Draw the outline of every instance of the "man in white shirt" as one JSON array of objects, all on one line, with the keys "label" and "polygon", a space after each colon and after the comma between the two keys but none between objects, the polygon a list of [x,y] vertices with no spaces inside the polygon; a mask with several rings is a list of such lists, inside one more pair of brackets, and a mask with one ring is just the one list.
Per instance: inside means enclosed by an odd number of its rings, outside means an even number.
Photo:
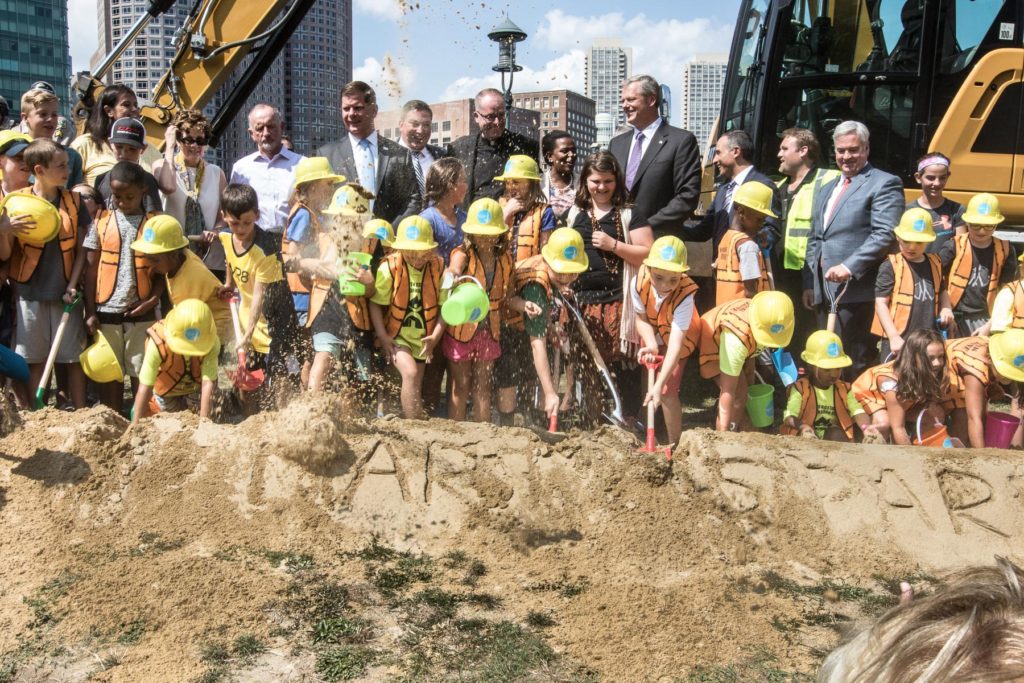
[{"label": "man in white shirt", "polygon": [[402,108],[399,128],[400,138],[399,144],[409,150],[413,159],[417,180],[422,195],[425,191],[425,183],[428,171],[433,162],[445,156],[444,150],[440,147],[429,144],[432,131],[432,110],[426,102],[414,99],[405,103]]},{"label": "man in white shirt", "polygon": [[271,105],[261,103],[253,107],[248,116],[249,132],[257,147],[257,151],[236,161],[232,168],[230,182],[251,185],[256,192],[260,207],[258,225],[268,232],[282,234],[287,224],[289,208],[289,198],[294,180],[294,170],[299,161],[304,157],[284,147],[282,140],[284,125],[283,118],[278,110]]}]

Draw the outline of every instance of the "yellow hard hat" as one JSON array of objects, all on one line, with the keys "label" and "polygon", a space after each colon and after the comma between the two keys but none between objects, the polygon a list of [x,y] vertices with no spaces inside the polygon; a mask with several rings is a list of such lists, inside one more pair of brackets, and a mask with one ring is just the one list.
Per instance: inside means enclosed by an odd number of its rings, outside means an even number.
[{"label": "yellow hard hat", "polygon": [[186,299],[172,308],[165,318],[164,325],[167,345],[171,352],[184,356],[204,356],[212,350],[218,339],[216,325],[211,309],[205,302],[197,299]]},{"label": "yellow hard hat", "polygon": [[82,369],[86,376],[98,383],[107,383],[123,380],[123,371],[115,353],[102,331],[96,333],[96,341],[82,352],[79,358]]},{"label": "yellow hard hat", "polygon": [[1007,379],[1016,382],[1024,382],[1024,329],[1012,328],[989,337],[989,351],[992,362],[998,373]]},{"label": "yellow hard hat", "polygon": [[345,177],[334,173],[329,161],[326,157],[305,157],[299,161],[295,168],[295,179],[293,187],[323,179],[331,180],[334,183],[343,183],[346,179]]},{"label": "yellow hard hat", "polygon": [[34,195],[30,189],[8,193],[0,204],[0,213],[6,212],[9,217],[22,216],[28,216],[34,226],[16,235],[18,239],[25,243],[35,246],[42,246],[54,238],[60,230],[61,220],[60,215],[52,203],[44,198]]},{"label": "yellow hard hat", "polygon": [[362,235],[365,238],[373,238],[378,240],[387,247],[392,247],[395,237],[395,233],[391,223],[383,219],[374,219],[364,223]]},{"label": "yellow hard hat", "polygon": [[778,218],[771,209],[773,194],[772,188],[760,182],[752,181],[741,184],[735,191],[733,195],[733,204],[739,204],[769,217]]},{"label": "yellow hard hat", "polygon": [[23,151],[32,141],[31,137],[14,129],[10,129],[0,131],[0,153],[9,156],[14,156]]},{"label": "yellow hard hat", "polygon": [[825,369],[837,369],[852,366],[852,359],[844,353],[840,337],[836,333],[825,330],[819,330],[810,335],[807,340],[806,347],[800,357],[808,364]]},{"label": "yellow hard hat", "polygon": [[148,219],[143,226],[142,235],[130,245],[133,250],[144,254],[153,255],[175,251],[188,246],[188,242],[183,233],[181,225],[172,215],[161,214]]},{"label": "yellow hard hat", "polygon": [[687,250],[682,240],[673,236],[663,236],[655,241],[652,245],[649,254],[642,263],[650,267],[678,273],[686,273],[689,269],[687,262]]},{"label": "yellow hard hat", "polygon": [[503,211],[500,204],[496,200],[489,198],[483,198],[477,200],[470,205],[467,219],[462,226],[463,232],[467,234],[490,236],[495,236],[503,234],[509,230],[504,221]]},{"label": "yellow hard hat", "polygon": [[932,218],[929,212],[924,209],[915,207],[908,210],[903,214],[898,225],[894,231],[896,236],[904,241],[928,243],[936,241],[936,235],[934,231]]},{"label": "yellow hard hat", "polygon": [[505,164],[502,175],[497,176],[492,180],[499,181],[510,179],[539,180],[542,178],[537,162],[532,158],[526,155],[512,155]]},{"label": "yellow hard hat", "polygon": [[369,200],[374,198],[374,195],[360,185],[350,183],[338,188],[335,192],[329,205],[322,213],[329,215],[339,215],[356,217],[365,219],[371,217]]},{"label": "yellow hard hat", "polygon": [[432,228],[429,222],[420,216],[409,216],[401,221],[396,232],[396,237],[391,247],[396,250],[425,251],[434,249],[438,246],[434,239]]},{"label": "yellow hard hat", "polygon": [[784,347],[790,343],[794,329],[794,309],[792,301],[785,293],[777,291],[764,291],[756,294],[751,300],[748,313],[748,319],[755,341],[762,346],[775,348]]},{"label": "yellow hard hat", "polygon": [[557,274],[579,274],[589,269],[589,260],[585,251],[583,239],[579,232],[571,228],[563,227],[553,231],[542,249],[542,255],[545,261]]},{"label": "yellow hard hat", "polygon": [[999,200],[995,195],[988,193],[980,193],[971,197],[963,217],[964,223],[980,225],[1000,225],[1006,218],[1000,213]]}]

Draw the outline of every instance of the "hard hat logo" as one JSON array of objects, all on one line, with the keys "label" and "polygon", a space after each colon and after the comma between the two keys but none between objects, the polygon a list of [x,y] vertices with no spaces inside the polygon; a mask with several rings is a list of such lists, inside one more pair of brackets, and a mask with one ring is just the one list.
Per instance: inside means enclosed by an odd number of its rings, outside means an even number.
[{"label": "hard hat logo", "polygon": [[924,219],[917,219],[913,224],[913,230],[917,232],[924,232],[926,229],[926,225]]},{"label": "hard hat logo", "polygon": [[1024,354],[1016,356],[1013,360],[1013,365],[1018,368],[1024,367]]},{"label": "hard hat logo", "polygon": [[153,242],[155,237],[155,231],[151,228],[146,228],[143,234],[144,241],[149,242]]},{"label": "hard hat logo", "polygon": [[776,323],[770,326],[770,332],[773,334],[778,334],[782,332],[786,327],[780,323]]},{"label": "hard hat logo", "polygon": [[406,238],[414,241],[419,239],[420,233],[419,228],[415,225],[409,225],[406,230]]},{"label": "hard hat logo", "polygon": [[840,347],[838,343],[833,342],[828,345],[827,349],[827,353],[829,357],[834,358],[838,358],[841,352]]},{"label": "hard hat logo", "polygon": [[348,205],[348,192],[338,192],[335,198],[335,203],[340,206]]},{"label": "hard hat logo", "polygon": [[187,340],[191,342],[195,342],[201,335],[201,331],[197,328],[193,327],[185,328],[184,336]]},{"label": "hard hat logo", "polygon": [[566,260],[575,260],[578,252],[577,248],[571,245],[566,247],[563,251],[563,255]]},{"label": "hard hat logo", "polygon": [[989,204],[982,202],[977,208],[977,212],[981,215],[988,215],[991,210]]},{"label": "hard hat logo", "polygon": [[661,254],[661,258],[667,261],[671,261],[675,260],[676,256],[676,251],[674,247],[669,244],[662,249]]},{"label": "hard hat logo", "polygon": [[504,173],[506,174],[510,174],[514,169],[514,164],[512,160],[510,160],[506,162],[504,169]]},{"label": "hard hat logo", "polygon": [[477,222],[481,224],[487,224],[491,222],[492,217],[491,212],[485,209],[481,209],[477,214]]},{"label": "hard hat logo", "polygon": [[381,226],[376,229],[375,234],[378,239],[383,240],[387,239],[388,233],[385,227]]}]

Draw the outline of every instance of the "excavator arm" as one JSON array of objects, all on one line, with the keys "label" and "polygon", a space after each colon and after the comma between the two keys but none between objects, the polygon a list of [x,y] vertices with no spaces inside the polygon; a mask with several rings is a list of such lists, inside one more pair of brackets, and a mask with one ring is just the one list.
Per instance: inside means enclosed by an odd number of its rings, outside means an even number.
[{"label": "excavator arm", "polygon": [[[254,56],[226,96],[212,123],[214,145],[316,0],[253,0],[195,0],[186,22],[176,33],[172,43],[175,53],[166,72],[155,87],[148,101],[141,101],[141,117],[146,126],[148,142],[159,148],[163,145],[165,130],[179,109],[204,107],[249,54]],[[99,100],[104,88],[102,78],[152,19],[166,12],[175,4],[175,0],[149,0],[150,5],[93,73],[79,73],[74,80],[79,99],[73,110],[77,129],[81,133],[91,110]]]}]

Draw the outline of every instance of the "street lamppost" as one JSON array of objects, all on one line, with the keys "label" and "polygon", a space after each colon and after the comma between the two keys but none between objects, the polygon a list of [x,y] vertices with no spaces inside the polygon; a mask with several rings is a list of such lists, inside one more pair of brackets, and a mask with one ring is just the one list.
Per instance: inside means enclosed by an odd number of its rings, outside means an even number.
[{"label": "street lamppost", "polygon": [[[492,67],[493,71],[500,72],[506,111],[510,111],[512,107],[512,86],[514,73],[522,70],[522,66],[515,63],[515,44],[526,39],[528,35],[505,16],[505,21],[492,29],[488,36],[489,40],[497,42],[499,50],[498,63]],[[508,86],[505,85],[505,73],[508,73]]]}]

